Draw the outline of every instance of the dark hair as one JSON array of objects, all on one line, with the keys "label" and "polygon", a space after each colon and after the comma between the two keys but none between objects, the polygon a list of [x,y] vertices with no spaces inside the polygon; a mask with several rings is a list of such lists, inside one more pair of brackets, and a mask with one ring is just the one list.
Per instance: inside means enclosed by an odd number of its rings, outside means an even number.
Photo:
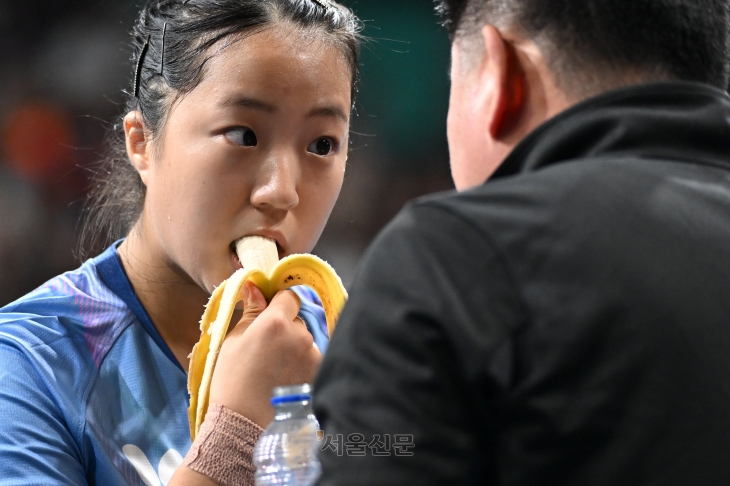
[{"label": "dark hair", "polygon": [[[124,91],[127,99],[124,114],[138,110],[152,139],[160,135],[174,101],[196,88],[204,77],[209,49],[221,40],[240,34],[252,34],[278,23],[283,23],[304,29],[318,31],[336,44],[345,56],[351,67],[353,102],[359,73],[360,22],[350,10],[332,1],[324,0],[150,0],[142,10],[132,32],[133,60],[135,67],[130,91]],[[84,217],[78,250],[79,257],[83,259],[102,250],[110,243],[127,235],[141,214],[147,189],[127,157],[123,125],[120,120],[109,135],[107,154],[92,178],[92,185],[84,207]]]},{"label": "dark hair", "polygon": [[590,95],[625,84],[627,79],[640,79],[648,81],[671,79],[703,82],[725,90],[728,79],[728,0],[437,0],[437,7],[453,40],[478,35],[483,25],[490,24],[503,28],[510,28],[532,40],[540,47],[560,88],[569,94]]}]

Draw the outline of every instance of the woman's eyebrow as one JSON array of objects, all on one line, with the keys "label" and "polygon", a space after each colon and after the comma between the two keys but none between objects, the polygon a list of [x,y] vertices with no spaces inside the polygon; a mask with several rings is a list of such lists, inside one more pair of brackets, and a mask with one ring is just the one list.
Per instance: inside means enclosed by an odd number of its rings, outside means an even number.
[{"label": "woman's eyebrow", "polygon": [[[223,108],[232,107],[243,107],[263,111],[267,113],[275,113],[278,109],[275,105],[250,97],[243,96],[241,97],[230,98],[220,103]],[[306,116],[308,118],[321,116],[326,117],[333,117],[349,123],[349,118],[343,109],[337,106],[325,106],[312,109]]]},{"label": "woman's eyebrow", "polygon": [[314,109],[307,114],[307,118],[320,116],[329,117],[334,117],[340,119],[346,123],[349,123],[349,119],[344,110],[336,106],[328,106]]},{"label": "woman's eyebrow", "polygon": [[277,112],[277,107],[273,105],[254,98],[244,96],[244,97],[229,98],[221,103],[221,106],[225,108],[230,107],[243,107],[263,111],[269,113]]}]

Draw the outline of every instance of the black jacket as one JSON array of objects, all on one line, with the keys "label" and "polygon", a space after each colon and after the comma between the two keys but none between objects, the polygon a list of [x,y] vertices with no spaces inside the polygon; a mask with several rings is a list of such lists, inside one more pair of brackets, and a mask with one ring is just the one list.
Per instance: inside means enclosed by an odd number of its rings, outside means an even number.
[{"label": "black jacket", "polygon": [[[730,99],[724,92],[696,83],[663,83],[620,89],[583,102],[542,125],[519,145],[488,183],[471,191],[426,198],[406,208],[369,248],[315,385],[315,411],[330,442],[321,454],[324,473],[319,485],[440,485],[444,484],[535,485],[626,485],[730,486]],[[391,448],[391,454],[376,457],[368,446],[365,457],[356,456],[356,444],[371,443],[374,434],[406,441],[412,433],[414,447]],[[338,457],[337,434],[347,443]]]}]

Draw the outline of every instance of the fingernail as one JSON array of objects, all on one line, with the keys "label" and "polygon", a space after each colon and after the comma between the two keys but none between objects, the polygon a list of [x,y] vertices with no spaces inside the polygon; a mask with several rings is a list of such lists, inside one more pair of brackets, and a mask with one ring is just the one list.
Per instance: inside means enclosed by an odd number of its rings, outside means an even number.
[{"label": "fingernail", "polygon": [[244,302],[249,303],[250,297],[250,292],[248,288],[248,282],[247,282],[243,285],[242,292],[242,297]]}]

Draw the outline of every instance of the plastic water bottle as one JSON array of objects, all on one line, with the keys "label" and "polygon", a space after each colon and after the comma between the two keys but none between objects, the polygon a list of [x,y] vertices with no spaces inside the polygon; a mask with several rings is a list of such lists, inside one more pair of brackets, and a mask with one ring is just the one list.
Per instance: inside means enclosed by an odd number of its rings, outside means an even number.
[{"label": "plastic water bottle", "polygon": [[320,462],[317,457],[319,425],[312,411],[310,384],[275,388],[271,402],[275,409],[275,417],[272,423],[267,427],[254,448],[253,460],[256,467],[255,480],[256,486],[280,485],[295,486],[310,486],[317,480],[321,472]]}]

